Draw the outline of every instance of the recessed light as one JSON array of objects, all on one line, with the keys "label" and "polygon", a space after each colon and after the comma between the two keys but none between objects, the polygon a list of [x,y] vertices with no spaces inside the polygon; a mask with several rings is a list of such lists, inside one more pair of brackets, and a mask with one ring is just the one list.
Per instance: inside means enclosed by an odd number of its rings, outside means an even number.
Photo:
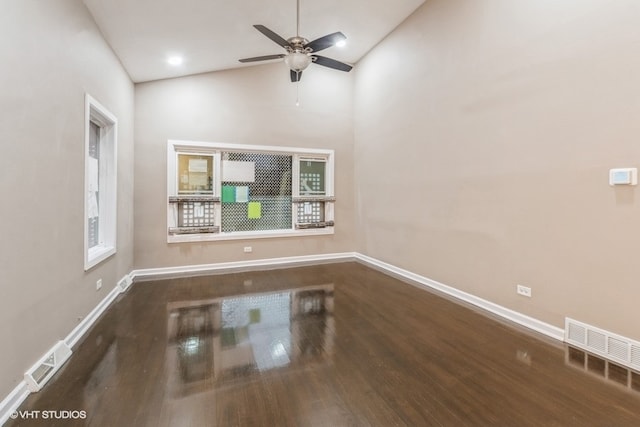
[{"label": "recessed light", "polygon": [[341,40],[336,43],[336,46],[341,48],[342,47],[346,46],[346,40]]},{"label": "recessed light", "polygon": [[183,62],[183,58],[179,56],[172,56],[167,59],[167,61],[170,65],[175,66],[181,65]]}]

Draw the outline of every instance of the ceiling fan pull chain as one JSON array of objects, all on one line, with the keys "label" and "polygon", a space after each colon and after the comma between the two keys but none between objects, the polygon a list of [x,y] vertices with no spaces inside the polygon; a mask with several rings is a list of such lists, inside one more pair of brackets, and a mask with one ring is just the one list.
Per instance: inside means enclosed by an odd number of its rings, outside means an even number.
[{"label": "ceiling fan pull chain", "polygon": [[298,79],[296,83],[296,107],[299,107],[300,104],[299,99],[299,88],[300,80]]}]

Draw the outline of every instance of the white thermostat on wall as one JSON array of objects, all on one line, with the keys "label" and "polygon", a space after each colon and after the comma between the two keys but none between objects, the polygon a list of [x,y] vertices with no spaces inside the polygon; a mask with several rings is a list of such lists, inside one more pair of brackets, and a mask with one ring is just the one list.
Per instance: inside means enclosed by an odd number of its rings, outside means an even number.
[{"label": "white thermostat on wall", "polygon": [[637,185],[637,168],[618,168],[614,169],[610,169],[609,174],[609,183],[611,186],[620,185]]}]

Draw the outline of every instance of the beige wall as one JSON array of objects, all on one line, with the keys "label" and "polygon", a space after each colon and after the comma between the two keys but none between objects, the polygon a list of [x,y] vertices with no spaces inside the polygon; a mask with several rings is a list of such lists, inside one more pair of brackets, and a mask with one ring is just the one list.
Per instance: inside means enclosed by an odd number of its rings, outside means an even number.
[{"label": "beige wall", "polygon": [[[135,85],[135,164],[134,159],[134,88],[80,0],[4,1],[0,21],[1,88],[0,105],[0,187],[3,198],[0,252],[0,340],[3,344],[3,363],[0,367],[0,397],[9,393],[22,378],[22,374],[59,339],[63,338],[130,269],[188,265],[356,250],[474,294],[561,327],[565,315],[638,339],[634,303],[640,296],[636,281],[640,268],[634,253],[639,230],[638,188],[609,188],[606,175],[610,167],[638,166],[640,155],[640,59],[638,55],[640,7],[635,0],[532,1],[528,0],[430,0],[347,74],[311,66],[300,85],[301,107],[295,107],[296,88],[280,63]],[[178,244],[166,244],[166,144],[171,139],[336,149],[336,234],[332,236]],[[118,254],[88,272],[83,271],[83,143],[84,92],[90,93],[119,118],[118,195]],[[533,298],[526,299],[515,294],[516,282],[533,287]],[[96,293],[95,280],[103,278],[104,288]],[[254,246],[252,255],[241,252],[246,245]]]},{"label": "beige wall", "polygon": [[[640,298],[638,248],[640,241],[640,188],[608,186],[608,169],[640,166],[640,31],[640,4],[634,0],[533,1],[529,0],[430,0],[356,66],[355,93],[355,164],[359,251],[561,327],[565,315],[639,340],[636,303]],[[515,295],[517,282],[533,288],[531,300]]]},{"label": "beige wall", "polygon": [[[133,266],[132,213],[133,131],[133,86],[117,59],[102,38],[89,14],[80,0],[16,0],[2,2],[0,49],[2,63],[0,74],[0,137],[2,152],[0,156],[0,188],[2,211],[0,225],[0,345],[3,349],[0,367],[0,400],[22,380],[24,372],[60,339],[64,338],[97,304]],[[119,121],[118,192],[118,253],[85,274],[83,265],[84,167],[84,92],[89,93],[116,115]],[[103,278],[103,289],[96,292],[95,281]]]},{"label": "beige wall", "polygon": [[[353,160],[352,75],[312,65],[305,73],[299,87],[300,107],[295,107],[296,85],[289,81],[289,71],[282,62],[136,85],[135,210],[135,268],[147,268],[194,265],[243,260],[353,251],[355,247],[353,188]],[[196,243],[168,244],[166,222],[167,143],[168,139],[335,149],[336,225],[334,235],[298,238],[261,239]],[[253,246],[253,254],[243,254],[243,246]]]}]

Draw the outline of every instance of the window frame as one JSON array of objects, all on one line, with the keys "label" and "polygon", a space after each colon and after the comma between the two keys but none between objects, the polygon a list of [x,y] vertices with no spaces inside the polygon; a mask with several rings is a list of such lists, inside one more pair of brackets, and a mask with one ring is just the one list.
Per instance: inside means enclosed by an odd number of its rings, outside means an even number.
[{"label": "window frame", "polygon": [[334,234],[334,225],[318,228],[297,229],[295,224],[297,215],[296,202],[292,201],[291,205],[292,213],[292,229],[258,230],[208,233],[176,234],[169,233],[169,229],[177,226],[177,208],[174,203],[170,203],[170,198],[178,195],[178,167],[177,160],[178,154],[186,154],[213,155],[214,168],[213,175],[214,184],[212,196],[217,205],[215,215],[215,225],[221,227],[222,153],[226,151],[288,155],[292,155],[292,200],[299,196],[299,183],[298,162],[302,159],[321,159],[326,162],[325,181],[326,197],[331,200],[325,204],[325,216],[333,225],[334,209],[334,163],[335,151],[331,149],[319,149],[279,146],[272,146],[177,140],[167,140],[167,243],[177,243],[214,241],[304,236],[325,235]]},{"label": "window frame", "polygon": [[[84,188],[84,266],[85,272],[117,253],[117,244],[116,240],[117,226],[117,118],[89,94],[85,94],[85,136],[84,159],[85,165]],[[88,217],[90,209],[91,168],[89,158],[91,122],[99,127],[99,132],[98,185],[98,210],[99,236],[97,245],[89,247],[89,232]]]}]

